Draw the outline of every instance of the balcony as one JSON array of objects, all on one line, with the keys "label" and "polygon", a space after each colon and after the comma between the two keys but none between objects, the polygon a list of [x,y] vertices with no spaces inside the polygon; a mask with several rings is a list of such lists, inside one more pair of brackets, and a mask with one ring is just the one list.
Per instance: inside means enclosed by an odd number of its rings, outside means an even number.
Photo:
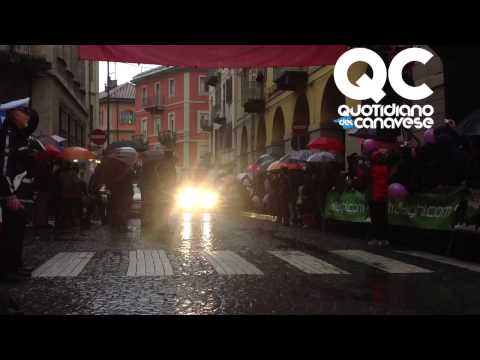
[{"label": "balcony", "polygon": [[211,122],[209,118],[201,118],[200,122],[200,126],[203,131],[207,131],[208,132],[212,131],[212,127],[213,129]]},{"label": "balcony", "polygon": [[242,94],[243,104],[245,112],[250,113],[262,113],[265,109],[265,100],[264,93],[263,84],[256,81],[250,81],[242,84]]},{"label": "balcony", "polygon": [[165,96],[160,97],[156,96],[152,96],[144,100],[142,104],[144,108],[145,111],[148,111],[153,113],[156,112],[160,112],[164,110],[165,110],[165,106],[167,102],[167,97]]},{"label": "balcony", "polygon": [[226,124],[226,119],[225,115],[222,112],[218,111],[214,111],[216,112],[212,113],[212,122],[217,124],[223,126]]},{"label": "balcony", "polygon": [[148,142],[147,137],[145,135],[141,134],[135,134],[137,135],[132,135],[132,141],[141,145],[146,145]]},{"label": "balcony", "polygon": [[37,56],[33,55],[33,49],[32,45],[0,45],[0,61],[6,66],[10,65],[23,67],[24,70],[31,73],[40,73],[49,70],[51,66],[44,58]]},{"label": "balcony", "polygon": [[306,87],[308,80],[308,72],[300,68],[274,68],[274,81],[276,84],[278,90],[291,91],[295,91],[303,89]]},{"label": "balcony", "polygon": [[211,114],[211,122],[214,123],[218,124],[222,126],[226,124],[226,118],[221,108],[219,96],[215,104],[212,109]]},{"label": "balcony", "polygon": [[161,144],[169,149],[174,150],[176,146],[176,138],[177,140],[176,132],[169,130],[165,131],[163,131],[158,134],[158,140]]},{"label": "balcony", "polygon": [[208,70],[207,74],[206,85],[209,86],[216,86],[220,79],[220,78],[219,74],[217,70]]},{"label": "balcony", "polygon": [[27,56],[31,56],[33,55],[32,46],[33,45],[12,45],[14,53]]}]

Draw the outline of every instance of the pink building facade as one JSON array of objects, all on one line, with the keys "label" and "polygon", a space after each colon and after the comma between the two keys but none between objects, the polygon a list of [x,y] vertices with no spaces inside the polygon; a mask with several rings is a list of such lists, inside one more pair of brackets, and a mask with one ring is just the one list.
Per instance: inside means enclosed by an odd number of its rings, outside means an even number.
[{"label": "pink building facade", "polygon": [[201,123],[207,120],[209,115],[208,100],[208,94],[205,84],[207,76],[207,72],[200,69],[192,69],[173,67],[160,67],[138,74],[132,81],[136,86],[135,109],[135,127],[136,137],[148,143],[148,147],[153,149],[162,147],[161,139],[174,134],[175,142],[173,147],[177,161],[177,167],[182,170],[191,170],[201,165],[203,160],[207,159],[209,155],[209,133],[202,130]]}]

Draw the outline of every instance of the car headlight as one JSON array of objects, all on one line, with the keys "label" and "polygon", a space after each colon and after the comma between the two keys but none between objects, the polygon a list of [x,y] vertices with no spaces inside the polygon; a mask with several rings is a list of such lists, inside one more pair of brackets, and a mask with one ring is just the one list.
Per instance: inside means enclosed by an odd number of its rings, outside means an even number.
[{"label": "car headlight", "polygon": [[177,204],[179,208],[184,209],[204,209],[208,210],[212,209],[217,205],[218,201],[218,194],[215,192],[207,190],[191,188],[187,188],[180,191],[177,196]]},{"label": "car headlight", "polygon": [[191,188],[187,188],[180,191],[177,198],[177,202],[179,207],[183,209],[189,209],[194,207],[197,201],[197,196],[198,198],[197,192],[195,189]]},{"label": "car headlight", "polygon": [[206,191],[202,193],[202,197],[201,206],[204,208],[209,210],[213,208],[217,205],[218,201],[218,194],[214,192],[210,191]]}]

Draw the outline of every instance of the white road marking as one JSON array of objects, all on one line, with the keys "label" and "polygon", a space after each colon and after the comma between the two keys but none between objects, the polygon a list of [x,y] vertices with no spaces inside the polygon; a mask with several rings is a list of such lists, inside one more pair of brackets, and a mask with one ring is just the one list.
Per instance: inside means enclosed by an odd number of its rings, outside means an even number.
[{"label": "white road marking", "polygon": [[136,266],[137,262],[136,251],[130,251],[129,254],[129,265],[127,273],[127,276],[134,276],[136,273]]},{"label": "white road marking", "polygon": [[147,276],[151,276],[154,275],[154,264],[152,256],[152,250],[144,250],[145,259],[146,269],[146,274]]},{"label": "white road marking", "polygon": [[430,273],[433,271],[426,269],[413,265],[409,264],[393,259],[371,253],[361,250],[337,250],[330,253],[332,253],[354,261],[362,263],[389,273],[401,274],[406,273]]},{"label": "white road marking", "polygon": [[165,251],[161,250],[157,250],[157,252],[158,254],[164,269],[164,274],[167,276],[173,275],[173,270],[166,254]]},{"label": "white road marking", "polygon": [[92,252],[86,252],[81,255],[82,258],[78,265],[74,268],[71,274],[71,276],[77,276],[83,269],[94,255],[94,253]]},{"label": "white road marking", "polygon": [[206,258],[220,275],[264,275],[261,271],[253,265],[231,251],[211,251],[205,253]]},{"label": "white road marking", "polygon": [[68,253],[59,253],[44,263],[32,272],[32,277],[38,277],[47,273],[51,270],[51,269],[57,262],[62,260],[67,254]]},{"label": "white road marking", "polygon": [[129,256],[129,266],[127,272],[127,276],[169,276],[173,275],[173,270],[166,254],[163,250],[137,250],[135,251],[130,251]]},{"label": "white road marking", "polygon": [[141,250],[137,250],[137,262],[136,275],[139,276],[144,276],[146,275],[145,262],[144,252]]},{"label": "white road marking", "polygon": [[422,258],[454,266],[462,268],[476,272],[480,272],[480,264],[464,261],[459,260],[438,255],[421,252],[411,251],[396,251],[399,253]]},{"label": "white road marking", "polygon": [[94,255],[94,252],[63,252],[56,255],[43,264],[31,273],[33,278],[46,277],[73,277],[78,276],[90,260]]},{"label": "white road marking", "polygon": [[349,272],[345,271],[334,266],[322,260],[307,254],[299,251],[288,250],[286,251],[268,251],[273,255],[285,261],[291,265],[304,272],[310,274],[349,274]]},{"label": "white road marking", "polygon": [[154,265],[154,269],[155,275],[159,276],[163,276],[165,275],[164,270],[164,268],[160,259],[159,255],[157,251],[153,251],[152,253],[152,257]]}]

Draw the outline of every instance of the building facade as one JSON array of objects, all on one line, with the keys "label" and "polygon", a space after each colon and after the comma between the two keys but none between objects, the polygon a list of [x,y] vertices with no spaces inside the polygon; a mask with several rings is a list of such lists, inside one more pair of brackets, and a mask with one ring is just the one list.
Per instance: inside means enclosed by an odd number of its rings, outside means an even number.
[{"label": "building facade", "polygon": [[[107,132],[108,128],[107,124],[107,120],[109,117],[110,123],[109,143],[116,141],[132,141],[136,132],[135,95],[135,85],[131,83],[127,83],[117,86],[116,85],[116,81],[112,81],[110,85],[110,97],[108,101],[107,89],[99,95],[99,123],[98,128]],[[108,102],[110,106],[109,114],[107,113],[108,107]]]},{"label": "building facade", "polygon": [[98,62],[92,61],[80,61],[78,54],[78,45],[0,45],[0,102],[26,97],[31,97],[32,107],[39,112],[40,122],[36,132],[38,136],[57,134],[67,139],[66,145],[88,146],[88,134],[98,121]]},{"label": "building facade", "polygon": [[238,111],[238,107],[234,100],[237,96],[235,87],[237,83],[237,71],[226,69],[208,71],[207,83],[209,90],[209,121],[204,126],[204,130],[210,131],[211,145],[210,143],[211,163],[219,166],[228,168],[234,166],[235,160],[234,132],[236,115]]},{"label": "building facade", "polygon": [[[212,148],[215,153],[215,165],[220,168],[224,163],[222,153],[233,152],[236,172],[243,172],[248,164],[253,162],[262,154],[266,152],[280,156],[292,150],[304,148],[311,141],[321,136],[335,137],[346,145],[345,157],[355,152],[361,153],[361,140],[349,136],[334,120],[338,118],[338,107],[343,104],[353,106],[361,102],[346,97],[338,90],[333,78],[334,65],[300,68],[284,68],[250,69],[230,71],[232,82],[232,112],[224,113],[223,100],[226,93],[221,81],[217,82],[228,70],[209,70],[210,99],[210,122],[206,125],[213,127]],[[451,118],[460,123],[462,119],[478,107],[472,99],[480,93],[477,82],[468,80],[468,73],[472,74],[474,63],[472,59],[477,58],[480,51],[471,49],[463,52],[471,55],[466,57],[450,48],[421,46],[432,52],[434,56],[427,65],[414,63],[407,76],[414,86],[425,82],[434,92],[429,98],[416,103],[432,105],[436,109],[433,117],[436,125],[441,124],[446,117]],[[353,84],[367,69],[366,64],[356,63],[350,68],[349,77]],[[371,47],[380,54],[387,65],[393,53],[402,47]],[[230,134],[226,130],[231,115],[233,128],[231,145],[225,134]],[[413,133],[421,140],[423,131],[418,131]],[[454,64],[463,63],[461,71]],[[216,106],[215,99],[220,99],[221,106]]]},{"label": "building facade", "polygon": [[148,144],[149,148],[160,148],[164,146],[172,147],[175,153],[179,170],[188,171],[198,166],[206,164],[209,151],[209,132],[204,130],[201,125],[207,121],[209,112],[208,101],[208,93],[206,85],[207,72],[200,69],[193,69],[174,67],[165,67],[161,66],[136,75],[132,80],[136,88],[135,110],[136,118],[136,138]]}]

